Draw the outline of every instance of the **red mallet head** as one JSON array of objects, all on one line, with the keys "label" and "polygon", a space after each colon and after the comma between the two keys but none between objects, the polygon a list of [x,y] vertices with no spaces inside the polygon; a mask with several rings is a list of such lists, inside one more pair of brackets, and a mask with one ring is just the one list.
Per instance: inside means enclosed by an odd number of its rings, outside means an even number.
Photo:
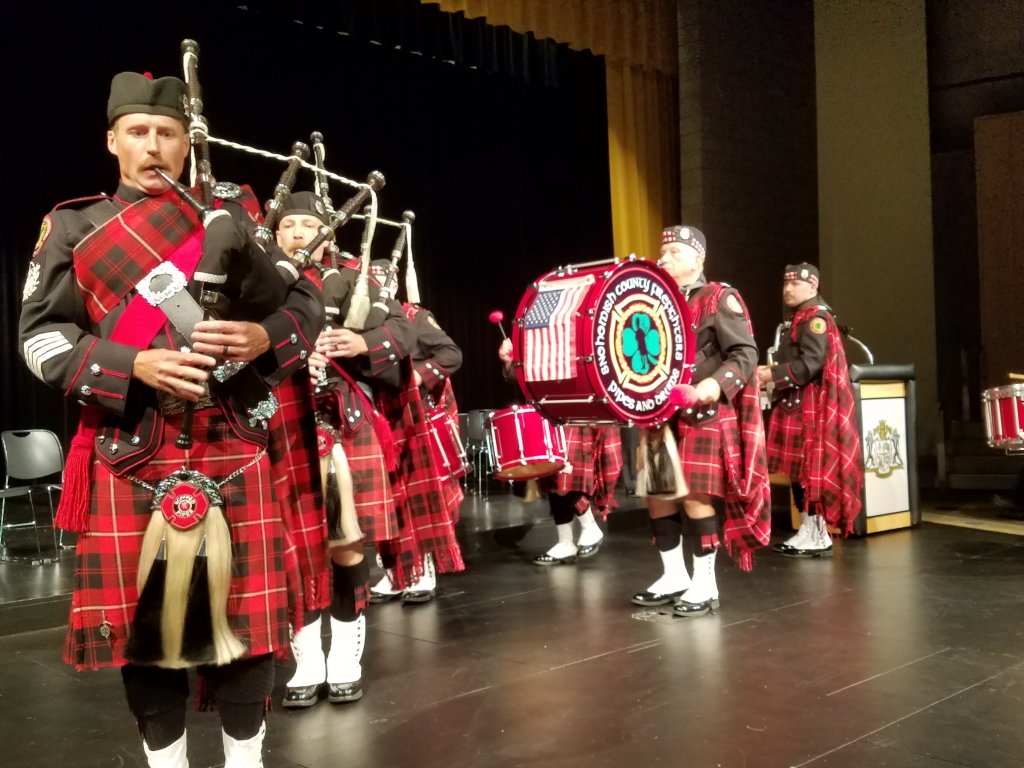
[{"label": "red mallet head", "polygon": [[669,396],[669,401],[674,405],[680,408],[686,408],[696,406],[699,402],[696,388],[689,384],[679,384],[674,387]]},{"label": "red mallet head", "polygon": [[502,323],[504,316],[503,312],[500,310],[492,310],[489,315],[489,321],[494,324],[497,325],[504,339],[508,338],[503,328]]}]

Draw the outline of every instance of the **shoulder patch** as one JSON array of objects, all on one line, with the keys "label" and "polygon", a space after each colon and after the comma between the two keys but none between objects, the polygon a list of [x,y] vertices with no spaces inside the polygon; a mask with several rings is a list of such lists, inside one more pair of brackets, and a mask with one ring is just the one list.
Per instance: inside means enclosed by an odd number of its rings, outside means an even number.
[{"label": "shoulder patch", "polygon": [[742,315],[743,313],[742,307],[734,294],[730,293],[726,298],[724,302],[727,308],[738,315]]},{"label": "shoulder patch", "polygon": [[33,258],[37,255],[49,236],[52,230],[52,220],[49,214],[43,218],[38,238],[33,250]]},{"label": "shoulder patch", "polygon": [[814,317],[809,324],[809,329],[812,333],[819,334],[825,333],[827,327],[826,322],[822,317]]}]

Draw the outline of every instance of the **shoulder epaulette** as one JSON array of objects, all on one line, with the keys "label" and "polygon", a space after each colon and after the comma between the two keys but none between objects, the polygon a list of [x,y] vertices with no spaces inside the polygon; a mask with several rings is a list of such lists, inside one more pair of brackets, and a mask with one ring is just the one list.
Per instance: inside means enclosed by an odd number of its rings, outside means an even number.
[{"label": "shoulder epaulette", "polygon": [[59,203],[53,207],[54,211],[64,208],[79,209],[94,203],[112,199],[112,196],[101,193],[97,195],[71,199]]}]

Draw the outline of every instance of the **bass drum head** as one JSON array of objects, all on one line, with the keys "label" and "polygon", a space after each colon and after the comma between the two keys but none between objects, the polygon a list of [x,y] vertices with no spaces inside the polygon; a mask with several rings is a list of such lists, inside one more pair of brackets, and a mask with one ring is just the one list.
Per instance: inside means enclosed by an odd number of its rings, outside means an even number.
[{"label": "bass drum head", "polygon": [[606,399],[606,405],[620,421],[631,421],[640,426],[652,426],[666,420],[677,410],[668,397],[676,385],[690,382],[694,352],[689,309],[678,288],[668,274],[651,262],[636,260],[618,264],[596,294],[588,340],[592,344],[593,364],[590,373],[596,392]]}]

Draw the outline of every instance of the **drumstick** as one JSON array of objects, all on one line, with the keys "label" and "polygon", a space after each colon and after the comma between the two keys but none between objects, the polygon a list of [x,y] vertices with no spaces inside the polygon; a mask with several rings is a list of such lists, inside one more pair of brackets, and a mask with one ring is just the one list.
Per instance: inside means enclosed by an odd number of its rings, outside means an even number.
[{"label": "drumstick", "polygon": [[502,311],[499,310],[495,310],[490,313],[489,318],[490,322],[494,323],[499,329],[502,335],[503,339],[507,340],[508,338],[502,324],[504,316]]},{"label": "drumstick", "polygon": [[1024,374],[1018,373],[1011,373],[1007,374],[1011,380],[1024,381]]}]

